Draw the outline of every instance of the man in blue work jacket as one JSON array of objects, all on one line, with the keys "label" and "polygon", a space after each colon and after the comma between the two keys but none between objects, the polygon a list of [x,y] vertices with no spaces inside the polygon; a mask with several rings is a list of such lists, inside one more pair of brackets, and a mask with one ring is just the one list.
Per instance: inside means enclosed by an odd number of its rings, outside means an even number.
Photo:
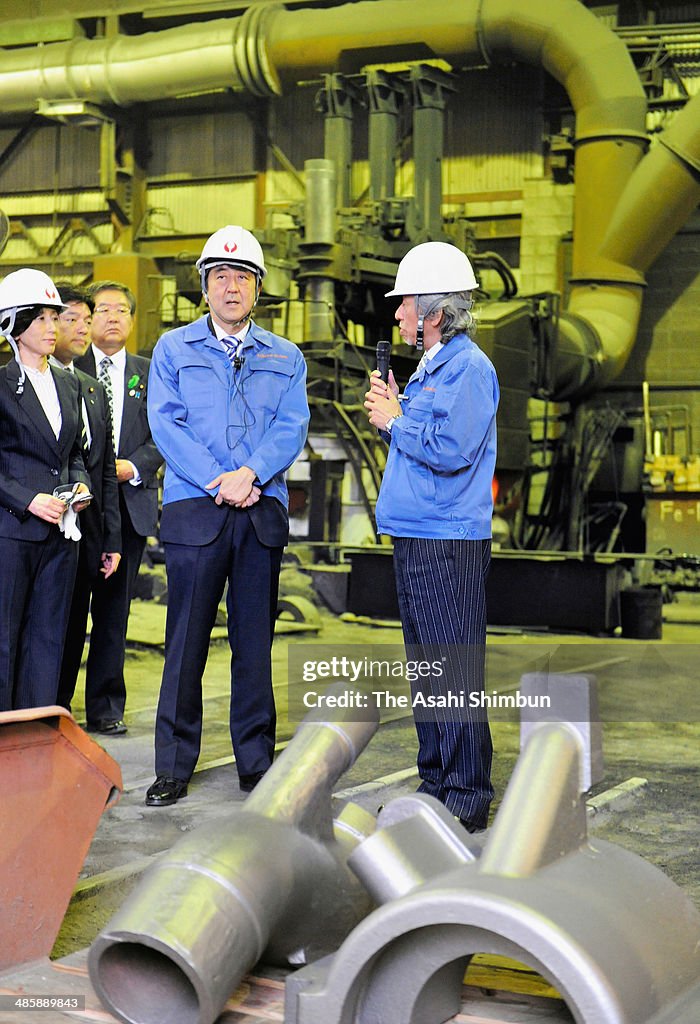
[{"label": "man in blue work jacket", "polygon": [[309,420],[305,362],[299,349],[289,341],[258,327],[250,318],[266,271],[262,250],[254,235],[239,226],[226,226],[209,237],[196,264],[210,312],[193,323],[165,333],[155,346],[149,378],[149,418],[154,439],[166,462],[160,537],[164,544],[168,582],[165,662],[155,728],[155,781],[146,794],[147,806],[166,806],[183,797],[199,756],[202,722],[202,680],[211,632],[227,579],[228,636],[232,652],[230,728],[241,790],[250,791],[270,766],[274,751],[276,718],[271,676],[271,654],[282,552],[288,538],[287,489],[284,474],[303,449]]},{"label": "man in blue work jacket", "polygon": [[499,392],[495,370],[487,357],[470,338],[472,291],[478,285],[468,258],[455,246],[441,242],[427,242],[410,249],[399,265],[394,289],[386,295],[402,297],[395,315],[403,341],[425,351],[402,396],[391,372],[386,384],[375,370],[365,402],[371,424],[381,431],[390,446],[375,513],[378,531],[393,537],[395,577],[407,656],[432,664],[432,675],[414,683],[413,704],[419,742],[418,765],[421,791],[437,797],[470,832],[485,828],[493,792],[490,780],[492,748],[486,712],[481,706],[486,634],[485,582],[490,558],[493,477],[496,454],[496,414]]}]

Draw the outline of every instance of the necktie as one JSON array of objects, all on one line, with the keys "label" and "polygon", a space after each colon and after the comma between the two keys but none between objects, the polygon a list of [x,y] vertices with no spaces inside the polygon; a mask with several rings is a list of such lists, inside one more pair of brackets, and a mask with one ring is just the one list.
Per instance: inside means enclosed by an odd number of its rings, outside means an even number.
[{"label": "necktie", "polygon": [[107,396],[110,413],[113,419],[113,395],[112,384],[109,370],[113,364],[111,358],[107,356],[101,360],[98,372],[98,380],[103,386]]},{"label": "necktie", "polygon": [[242,342],[234,336],[226,336],[221,339],[225,349],[226,354],[234,370],[239,368],[241,363],[240,356],[240,349]]},{"label": "necktie", "polygon": [[111,377],[109,371],[114,364],[110,357],[105,356],[100,363],[98,371],[98,380],[103,385],[107,398],[109,411],[113,443],[114,443],[114,400]]},{"label": "necktie", "polygon": [[81,445],[83,454],[87,455],[90,447],[86,423],[87,413],[85,405],[85,400],[83,399],[81,403]]}]

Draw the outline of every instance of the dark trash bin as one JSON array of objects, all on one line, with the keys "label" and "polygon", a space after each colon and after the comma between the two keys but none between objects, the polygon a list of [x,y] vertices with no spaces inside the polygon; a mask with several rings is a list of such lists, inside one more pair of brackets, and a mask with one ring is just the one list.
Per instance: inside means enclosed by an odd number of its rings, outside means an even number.
[{"label": "dark trash bin", "polygon": [[633,587],[620,591],[620,615],[622,636],[626,638],[652,640],[659,640],[662,636],[662,596],[661,589],[657,587]]}]

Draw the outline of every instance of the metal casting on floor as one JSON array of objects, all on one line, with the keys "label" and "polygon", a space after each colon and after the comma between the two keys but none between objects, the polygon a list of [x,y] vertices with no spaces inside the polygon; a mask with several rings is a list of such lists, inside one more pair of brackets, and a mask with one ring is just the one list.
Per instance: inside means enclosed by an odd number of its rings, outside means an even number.
[{"label": "metal casting on floor", "polygon": [[376,819],[350,803],[334,824],[330,810],[331,786],[373,736],[378,722],[327,721],[312,713],[244,806],[214,829],[198,830],[158,861],[90,949],[89,966],[93,985],[106,1006],[126,1024],[213,1024],[232,991],[259,958],[278,965],[306,965],[286,978],[285,1024],[439,1024],[460,1011],[464,972],[477,952],[508,956],[536,970],[560,992],[577,1024],[666,1024],[679,998],[695,1012],[700,994],[700,914],[680,888],[647,861],[608,842],[588,837],[584,795],[599,775],[601,763],[594,680],[586,676],[534,674],[522,679],[521,690],[552,695],[552,707],[543,721],[523,723],[523,749],[490,832],[471,837],[436,800],[420,794],[390,801]]},{"label": "metal casting on floor", "polygon": [[345,864],[350,851],[376,827],[373,815],[350,803],[336,822],[331,819],[331,791],[338,778],[352,765],[378,728],[377,710],[363,711],[364,722],[354,710],[329,721],[326,711],[317,710],[305,717],[294,737],[242,806],[218,823],[197,829],[160,857],[92,945],[88,961],[91,980],[98,996],[118,1019],[133,1024],[212,1024],[247,971],[264,956],[266,962],[285,966],[309,963],[335,950],[346,935],[372,909],[368,893]]}]

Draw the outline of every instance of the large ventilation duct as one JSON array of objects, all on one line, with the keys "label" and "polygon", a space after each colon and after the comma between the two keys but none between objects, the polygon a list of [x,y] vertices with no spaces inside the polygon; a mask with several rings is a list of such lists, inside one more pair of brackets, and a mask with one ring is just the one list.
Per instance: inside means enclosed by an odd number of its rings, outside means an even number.
[{"label": "large ventilation duct", "polygon": [[608,225],[601,248],[602,257],[629,267],[641,273],[649,268],[660,254],[670,237],[685,224],[698,203],[700,195],[700,93],[697,93],[676,116],[632,175]]},{"label": "large ventilation duct", "polygon": [[[277,6],[250,7],[240,19],[220,20],[138,36],[76,41],[3,52],[0,58],[0,110],[33,112],[38,100],[77,98],[120,105],[230,88],[266,95],[278,94],[287,86],[335,69],[351,73],[370,63],[440,57],[459,67],[519,61],[542,66],[566,88],[576,114],[576,182],[572,292],[568,310],[560,319],[560,341],[555,362],[554,398],[576,398],[613,378],[624,365],[636,337],[644,280],[640,267],[617,257],[613,242],[601,244],[621,196],[646,147],[646,98],[624,44],[577,0],[464,0],[458,4],[426,5],[423,0],[366,0],[324,10],[288,10]],[[679,227],[662,212],[668,197],[667,187],[656,199],[654,214],[648,218],[632,193],[627,193],[631,220],[637,219],[637,249],[658,253]],[[679,211],[690,208],[698,193],[697,180],[683,172],[677,178],[681,193],[675,204]],[[682,133],[698,117],[694,105],[667,147],[677,156],[684,148]]]},{"label": "large ventilation duct", "polygon": [[[599,248],[598,258],[610,271],[610,281],[590,282],[574,287],[566,314],[562,320],[558,355],[560,390],[564,379],[571,395],[580,394],[615,378],[625,365],[635,339],[641,310],[641,293],[633,278],[643,285],[643,275],[686,221],[700,200],[700,94],[696,94],[676,117],[630,176],[622,196],[611,215]],[[599,345],[599,356],[587,365],[575,357],[585,323],[595,326],[597,338],[591,338],[591,344]],[[570,376],[566,379],[563,368],[567,359]]]}]

